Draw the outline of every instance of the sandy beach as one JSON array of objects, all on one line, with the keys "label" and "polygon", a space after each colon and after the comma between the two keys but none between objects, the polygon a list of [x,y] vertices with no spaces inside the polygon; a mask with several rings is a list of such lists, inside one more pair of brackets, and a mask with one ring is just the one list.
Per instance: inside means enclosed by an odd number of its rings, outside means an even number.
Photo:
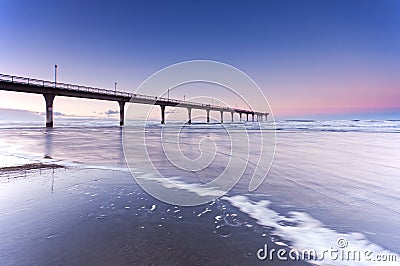
[{"label": "sandy beach", "polygon": [[[256,253],[266,245],[271,249],[297,250],[314,249],[321,251],[331,246],[336,247],[338,239],[343,238],[353,247],[373,250],[374,254],[394,254],[398,252],[398,232],[399,211],[397,207],[399,186],[392,182],[398,178],[394,143],[398,143],[395,122],[382,124],[378,132],[376,123],[366,128],[371,122],[328,122],[322,127],[320,122],[281,123],[277,140],[280,145],[271,172],[260,188],[253,192],[248,191],[248,178],[244,177],[233,190],[217,200],[196,207],[181,207],[162,202],[145,192],[135,181],[125,164],[121,143],[120,128],[107,126],[94,128],[62,127],[49,130],[41,128],[3,128],[0,133],[2,141],[2,155],[9,163],[13,157],[17,165],[1,167],[0,176],[0,259],[2,265],[85,264],[118,265],[124,264],[147,265],[246,265],[285,264],[289,262],[276,259],[259,260]],[[186,141],[195,142],[199,134],[219,135],[219,129],[211,125],[186,135]],[[198,177],[191,174],[180,178],[181,182],[198,182]],[[145,178],[149,176],[140,166],[139,160],[136,174]],[[176,176],[179,172],[164,164],[164,171]],[[217,165],[208,172],[209,178],[219,169]],[[184,148],[185,153],[195,155],[198,151]],[[250,133],[261,130],[249,125]],[[292,264],[304,264],[304,261],[288,261]],[[153,153],[157,155],[157,145],[152,145]],[[342,261],[329,261],[340,266]],[[216,163],[224,164],[219,158]],[[207,172],[200,176],[207,178]],[[97,139],[93,139],[93,130]],[[25,164],[17,164],[22,160]]]},{"label": "sandy beach", "polygon": [[132,183],[132,178],[125,172],[108,170],[67,168],[54,170],[45,169],[39,174],[38,170],[27,171],[27,176],[5,181],[1,184],[1,202],[7,204],[1,206],[1,265],[32,265],[65,264],[80,265],[84,264],[113,265],[129,264],[140,265],[219,265],[223,264],[238,265],[262,265],[266,263],[257,259],[255,252],[265,244],[277,248],[270,238],[270,233],[223,200],[218,200],[209,204],[192,208],[173,206],[157,201]]}]

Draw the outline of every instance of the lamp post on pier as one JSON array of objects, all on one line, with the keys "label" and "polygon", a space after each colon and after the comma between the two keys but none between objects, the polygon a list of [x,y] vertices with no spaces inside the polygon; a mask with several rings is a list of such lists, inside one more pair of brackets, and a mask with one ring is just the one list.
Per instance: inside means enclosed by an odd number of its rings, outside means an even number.
[{"label": "lamp post on pier", "polygon": [[58,66],[56,63],[54,67],[55,69],[55,73],[54,71],[55,79],[55,86],[56,88],[57,80],[57,70]]}]

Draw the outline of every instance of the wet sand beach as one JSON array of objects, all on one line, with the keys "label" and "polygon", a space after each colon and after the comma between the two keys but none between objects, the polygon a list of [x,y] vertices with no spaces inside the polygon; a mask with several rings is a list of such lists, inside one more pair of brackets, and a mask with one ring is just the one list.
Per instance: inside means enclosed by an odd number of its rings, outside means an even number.
[{"label": "wet sand beach", "polygon": [[[258,260],[255,252],[267,243],[270,247],[280,248],[270,240],[270,232],[258,225],[224,200],[218,200],[202,206],[194,207],[184,207],[174,206],[158,201],[133,184],[132,179],[127,172],[107,170],[66,168],[62,169],[38,171],[30,171],[26,177],[6,181],[1,184],[1,203],[8,203],[0,208],[0,235],[2,240],[0,261],[2,265],[38,265],[61,264],[80,265],[84,264],[113,265],[266,265],[265,261]],[[299,261],[296,265],[304,264]]]},{"label": "wet sand beach", "polygon": [[[122,145],[122,132],[120,128],[107,125],[107,121],[95,126],[88,121],[88,127],[71,127],[66,120],[65,125],[50,130],[37,127],[22,128],[6,127],[0,130],[0,153],[3,164],[0,173],[0,265],[78,265],[87,264],[110,265],[274,265],[282,264],[297,265],[307,262],[275,259],[258,260],[257,251],[267,245],[269,250],[300,251],[310,249],[322,251],[330,247],[338,248],[338,240],[345,239],[351,249],[372,250],[373,254],[390,254],[397,256],[399,249],[399,169],[397,162],[399,147],[398,122],[348,121],[317,121],[277,123],[277,149],[274,163],[268,177],[256,191],[248,192],[249,175],[245,175],[233,189],[219,199],[194,207],[183,207],[162,202],[145,192],[137,183],[126,166]],[[200,174],[190,173],[182,175],[166,162],[156,141],[160,127],[155,124],[149,139],[152,154],[165,173],[188,185],[213,178],[223,166],[229,154],[222,152],[215,157],[216,164]],[[182,151],[194,158],[199,151],[192,148],[201,136],[210,136],[218,146],[225,143],[224,133],[218,125],[192,125],[195,130],[183,132]],[[370,262],[329,260],[310,263],[340,265],[370,265]],[[152,178],[152,174],[141,168],[142,163],[139,159],[133,174],[143,178]],[[246,126],[251,137],[256,138],[260,130],[269,130],[250,123]],[[175,193],[185,193],[180,187]],[[194,195],[197,191],[185,191]]]}]

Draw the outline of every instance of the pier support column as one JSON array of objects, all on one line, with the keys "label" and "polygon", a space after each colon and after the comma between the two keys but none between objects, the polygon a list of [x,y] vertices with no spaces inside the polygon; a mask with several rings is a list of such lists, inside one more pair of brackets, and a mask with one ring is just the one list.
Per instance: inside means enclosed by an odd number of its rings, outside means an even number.
[{"label": "pier support column", "polygon": [[222,119],[220,120],[222,125],[223,121],[223,111],[220,111],[221,118]]},{"label": "pier support column", "polygon": [[188,124],[191,124],[191,109],[193,108],[187,108],[188,110]]},{"label": "pier support column", "polygon": [[160,105],[161,111],[161,124],[165,124],[165,105]]},{"label": "pier support column", "polygon": [[252,120],[254,123],[254,112],[252,115]]},{"label": "pier support column", "polygon": [[250,114],[246,113],[247,121],[249,121],[249,115]]},{"label": "pier support column", "polygon": [[234,112],[231,112],[231,122],[234,122]]},{"label": "pier support column", "polygon": [[124,124],[124,108],[125,102],[119,101],[118,104],[119,102],[120,112],[119,110],[120,116],[120,126],[123,126]]},{"label": "pier support column", "polygon": [[211,122],[210,121],[210,110],[208,109],[206,110],[207,114],[207,123]]},{"label": "pier support column", "polygon": [[239,113],[239,116],[241,122],[242,120],[242,113]]},{"label": "pier support column", "polygon": [[265,114],[265,120],[267,123],[268,119],[268,114]]},{"label": "pier support column", "polygon": [[46,106],[46,127],[53,127],[53,103],[55,96],[54,94],[43,94],[44,98],[45,98]]}]

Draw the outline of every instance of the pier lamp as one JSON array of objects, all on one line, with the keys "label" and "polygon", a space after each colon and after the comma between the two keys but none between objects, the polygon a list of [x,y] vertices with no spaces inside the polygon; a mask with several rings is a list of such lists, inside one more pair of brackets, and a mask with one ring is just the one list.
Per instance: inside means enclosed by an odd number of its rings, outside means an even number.
[{"label": "pier lamp", "polygon": [[57,70],[58,66],[56,63],[54,67],[55,67],[55,87],[57,83]]}]

